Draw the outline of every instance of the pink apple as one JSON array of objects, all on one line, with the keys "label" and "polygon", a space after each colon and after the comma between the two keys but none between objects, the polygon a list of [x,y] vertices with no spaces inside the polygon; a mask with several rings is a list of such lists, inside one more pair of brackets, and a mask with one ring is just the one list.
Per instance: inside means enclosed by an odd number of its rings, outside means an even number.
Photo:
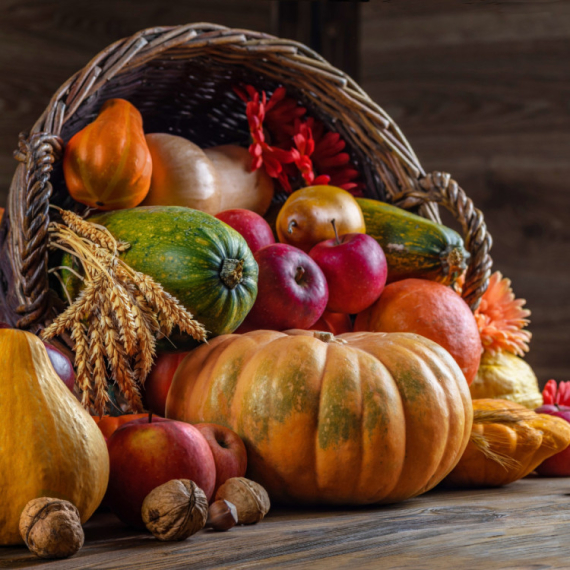
[{"label": "pink apple", "polygon": [[216,480],[216,470],[213,455],[208,443],[200,431],[189,423],[153,417],[151,423],[147,417],[125,423],[110,436],[107,442],[110,459],[110,477],[105,502],[123,522],[137,528],[145,528],[141,516],[142,503],[151,490],[173,479],[190,479],[204,491],[209,501],[212,497]]},{"label": "pink apple", "polygon": [[266,246],[275,243],[275,239],[272,231],[265,219],[258,214],[252,211],[244,209],[232,209],[219,212],[215,217],[224,222],[241,234],[247,243],[250,249],[253,253]]},{"label": "pink apple", "polygon": [[[75,381],[75,375],[73,367],[69,358],[60,350],[48,342],[44,341],[44,345],[48,354],[48,356],[55,371],[69,389],[69,390],[73,392]],[[13,328],[4,322],[0,322],[0,328]]]},{"label": "pink apple", "polygon": [[[537,473],[543,476],[550,477],[566,477],[570,476],[570,446],[562,451],[548,458],[540,465],[536,469]],[[564,405],[548,404],[540,407],[535,410],[536,413],[549,414],[563,419],[570,423],[570,407]]]},{"label": "pink apple", "polygon": [[306,329],[314,324],[321,316],[326,306],[328,298],[328,289],[325,277],[319,267],[305,252],[291,245],[278,243],[264,247],[253,255],[259,266],[258,291],[256,300],[244,323],[245,328],[280,330],[296,328]]},{"label": "pink apple", "polygon": [[175,371],[188,352],[176,352],[174,353],[159,353],[153,366],[145,382],[143,394],[143,399],[146,409],[164,418],[165,414],[166,399]]},{"label": "pink apple", "polygon": [[245,476],[247,465],[247,454],[245,446],[240,437],[232,430],[224,426],[209,423],[193,424],[202,434],[210,446],[213,455],[216,468],[216,481],[213,496],[214,498],[218,488],[228,479],[234,477],[241,477]]},{"label": "pink apple", "polygon": [[383,291],[387,277],[387,263],[383,250],[373,237],[360,233],[349,233],[319,243],[310,250],[309,254],[321,269],[325,275],[329,289],[329,298],[326,311],[353,314],[359,313],[374,303]]}]

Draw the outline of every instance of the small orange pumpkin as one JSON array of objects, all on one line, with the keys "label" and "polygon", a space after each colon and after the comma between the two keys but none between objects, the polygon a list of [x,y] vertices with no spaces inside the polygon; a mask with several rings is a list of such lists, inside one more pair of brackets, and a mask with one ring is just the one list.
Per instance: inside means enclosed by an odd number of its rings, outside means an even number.
[{"label": "small orange pumpkin", "polygon": [[152,159],[145,139],[140,112],[130,103],[122,99],[110,99],[103,105],[97,118],[83,129],[74,135],[67,145],[64,154],[63,167],[65,179],[69,193],[76,201],[101,210],[111,210],[137,207],[144,199],[150,188],[152,168]]},{"label": "small orange pumpkin", "polygon": [[561,418],[545,414],[538,414],[519,404],[507,400],[493,399],[473,400],[474,419],[470,440],[461,459],[445,480],[443,484],[456,487],[494,487],[508,484],[526,476],[547,458],[563,450],[570,444],[570,424]]},{"label": "small orange pumpkin", "polygon": [[149,416],[148,412],[138,414],[130,414],[118,416],[93,416],[93,418],[106,439],[107,439],[120,427],[127,422]]},{"label": "small orange pumpkin", "polygon": [[296,330],[281,332],[260,330],[241,335],[222,335],[190,352],[177,369],[167,398],[166,417],[193,423],[216,423],[230,428],[242,438],[248,451],[248,477],[262,484],[275,501],[297,504],[326,504],[349,505],[396,502],[425,492],[441,481],[461,457],[471,431],[472,415],[471,399],[465,378],[452,357],[436,343],[414,334],[348,333],[335,337],[330,333]]},{"label": "small orange pumpkin", "polygon": [[410,278],[388,284],[377,301],[358,315],[354,325],[354,331],[397,332],[413,333],[424,336],[439,344],[453,356],[463,372],[468,383],[472,383],[478,371],[482,350],[482,346],[476,320],[465,301],[449,287],[433,281]]}]

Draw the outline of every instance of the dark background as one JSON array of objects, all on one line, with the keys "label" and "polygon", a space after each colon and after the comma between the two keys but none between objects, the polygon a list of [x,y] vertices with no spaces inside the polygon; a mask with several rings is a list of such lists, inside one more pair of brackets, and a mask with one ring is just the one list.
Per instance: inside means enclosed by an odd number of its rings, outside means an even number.
[{"label": "dark background", "polygon": [[483,212],[495,242],[492,252],[496,267],[512,279],[516,296],[526,298],[533,313],[531,328],[534,336],[528,360],[543,384],[547,379],[570,380],[570,79],[570,0],[372,0],[368,2],[280,2],[273,0],[98,0],[0,0],[0,206],[4,206],[15,163],[12,157],[19,131],[31,128],[56,89],[103,48],[114,41],[146,27],[204,21],[264,31],[308,43],[338,67],[353,75],[368,93],[398,122],[427,171],[440,170],[451,173]]}]

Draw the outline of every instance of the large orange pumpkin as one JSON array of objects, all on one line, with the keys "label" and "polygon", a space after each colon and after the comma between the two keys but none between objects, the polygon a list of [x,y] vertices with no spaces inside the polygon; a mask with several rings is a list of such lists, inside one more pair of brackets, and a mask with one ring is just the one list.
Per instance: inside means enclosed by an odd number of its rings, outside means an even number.
[{"label": "large orange pumpkin", "polygon": [[432,489],[455,466],[468,442],[472,420],[472,407],[468,386],[460,369],[448,353],[435,343],[414,334],[349,333],[336,337],[329,333],[296,330],[287,332],[255,331],[246,334],[220,336],[192,351],[181,363],[175,374],[167,400],[166,417],[194,423],[207,422],[228,426],[241,436],[248,450],[248,476],[265,486],[274,501],[298,504],[338,504],[349,505],[397,502]]},{"label": "large orange pumpkin", "polygon": [[67,187],[70,194],[76,201],[101,210],[110,210],[136,207],[145,199],[150,187],[152,168],[152,159],[144,136],[141,113],[130,103],[122,99],[110,99],[103,105],[97,118],[71,138],[65,149],[63,168]]},{"label": "large orange pumpkin", "polygon": [[472,383],[478,370],[482,352],[482,345],[476,321],[470,309],[463,299],[449,287],[433,281],[409,278],[386,285],[381,297],[370,307],[357,316],[354,327],[354,331],[395,332],[408,332],[424,336],[444,347],[454,358],[463,372],[468,383]]}]

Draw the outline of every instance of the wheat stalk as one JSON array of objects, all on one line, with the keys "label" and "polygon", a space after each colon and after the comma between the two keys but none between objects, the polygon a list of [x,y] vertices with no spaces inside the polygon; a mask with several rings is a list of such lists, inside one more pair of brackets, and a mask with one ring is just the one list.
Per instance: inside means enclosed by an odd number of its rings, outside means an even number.
[{"label": "wheat stalk", "polygon": [[118,253],[131,247],[127,243],[117,241],[105,227],[90,222],[71,212],[57,208],[64,223],[51,222],[49,226],[49,247],[70,253],[82,267],[83,287],[77,297],[42,333],[44,340],[61,335],[68,329],[75,344],[76,382],[81,392],[83,405],[102,415],[110,402],[107,383],[114,380],[132,411],[140,411],[142,406],[140,389],[149,373],[155,357],[157,336],[168,336],[175,326],[200,341],[206,341],[206,331],[178,301],[150,277],[134,270],[118,257]]}]

